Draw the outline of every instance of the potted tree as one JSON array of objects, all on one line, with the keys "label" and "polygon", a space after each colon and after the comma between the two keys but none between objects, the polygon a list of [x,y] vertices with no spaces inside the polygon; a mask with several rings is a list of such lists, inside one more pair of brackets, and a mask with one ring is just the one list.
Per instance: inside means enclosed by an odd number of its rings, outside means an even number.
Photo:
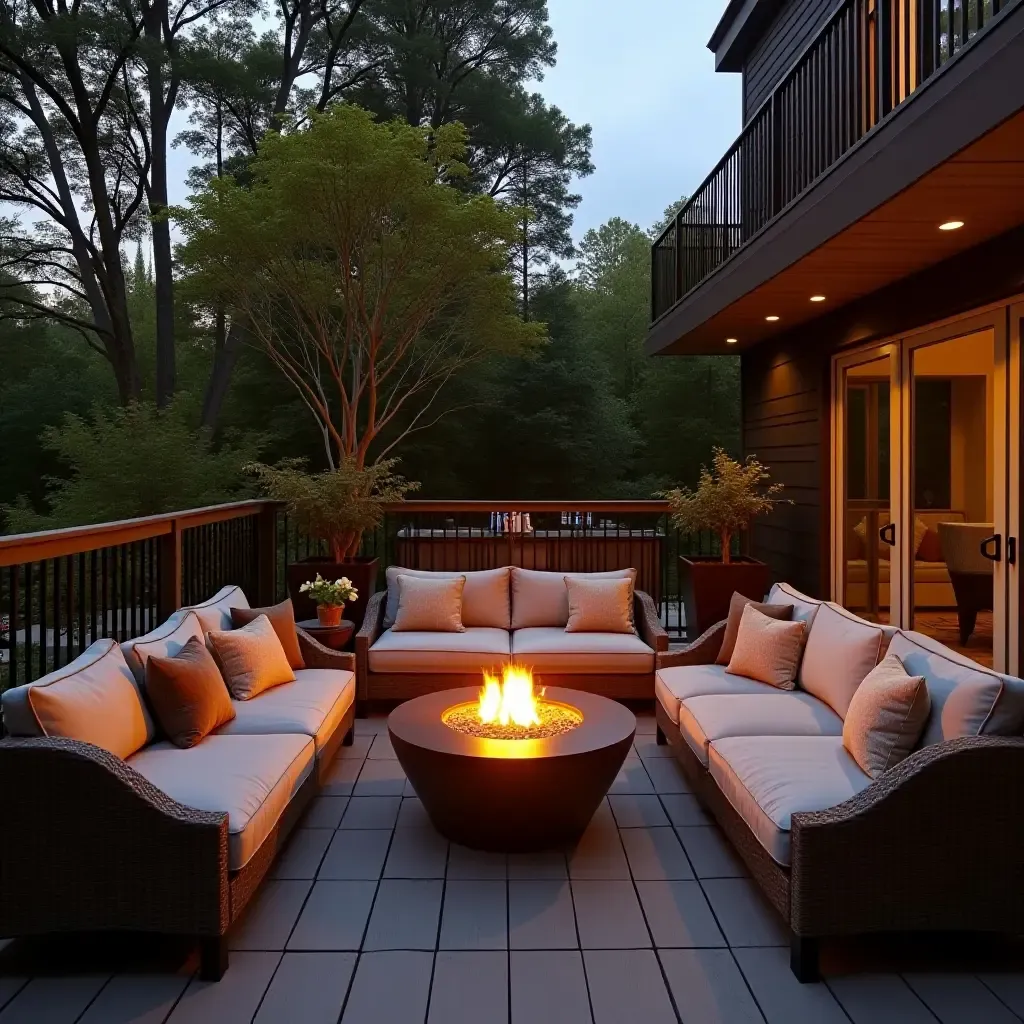
[{"label": "potted tree", "polygon": [[711,531],[718,537],[720,552],[717,556],[679,556],[680,589],[688,632],[695,637],[727,616],[732,593],[737,592],[756,600],[762,599],[770,584],[770,569],[765,563],[749,557],[732,554],[732,539],[747,530],[755,518],[768,513],[780,502],[781,484],[770,484],[768,470],[752,455],[742,462],[732,459],[721,447],[714,447],[711,469],[703,465],[697,489],[677,488],[658,494],[669,502],[672,522],[681,532],[692,533]]},{"label": "potted tree", "polygon": [[285,504],[290,520],[311,539],[326,544],[329,555],[316,554],[289,564],[286,573],[287,586],[299,620],[314,616],[315,596],[303,590],[303,586],[315,575],[328,580],[348,579],[358,595],[351,605],[350,614],[358,629],[370,596],[375,592],[380,562],[376,556],[360,554],[364,534],[382,525],[386,505],[403,499],[408,492],[419,486],[394,473],[398,459],[383,459],[361,468],[354,458],[342,458],[335,469],[317,473],[306,472],[301,460],[285,460],[274,467],[254,462],[247,468],[257,477],[268,496]]}]

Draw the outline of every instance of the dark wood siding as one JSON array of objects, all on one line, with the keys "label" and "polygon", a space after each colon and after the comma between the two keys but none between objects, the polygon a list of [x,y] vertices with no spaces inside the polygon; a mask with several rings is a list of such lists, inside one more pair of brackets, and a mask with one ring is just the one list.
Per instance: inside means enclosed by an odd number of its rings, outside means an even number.
[{"label": "dark wood siding", "polygon": [[743,73],[743,117],[745,123],[754,113],[793,64],[833,11],[838,7],[840,0],[788,0],[751,52],[745,63]]},{"label": "dark wood siding", "polygon": [[829,356],[822,348],[800,345],[792,347],[763,345],[741,357],[744,452],[756,456],[768,467],[773,481],[784,484],[784,497],[793,503],[780,505],[773,514],[755,524],[751,538],[751,553],[770,564],[775,579],[787,581],[810,595],[825,597],[827,586],[827,526],[830,480],[828,437],[828,380]]}]

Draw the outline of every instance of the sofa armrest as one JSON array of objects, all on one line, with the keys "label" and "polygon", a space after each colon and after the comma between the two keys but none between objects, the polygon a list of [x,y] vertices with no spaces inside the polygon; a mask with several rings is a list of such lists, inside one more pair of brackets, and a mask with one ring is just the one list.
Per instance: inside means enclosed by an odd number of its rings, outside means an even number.
[{"label": "sofa armrest", "polygon": [[662,624],[656,605],[650,595],[642,591],[634,591],[634,620],[640,638],[656,652],[668,650],[669,635]]},{"label": "sofa armrest", "polygon": [[723,620],[713,626],[691,643],[680,649],[660,653],[656,655],[656,669],[694,665],[713,664],[719,654],[724,636],[726,621]]},{"label": "sofa armrest", "polygon": [[231,918],[228,870],[228,817],[179,804],[114,755],[88,743],[62,738],[7,738],[0,742],[0,815],[3,826],[0,842],[0,934],[15,936],[49,932],[120,929],[214,936],[225,934]]},{"label": "sofa armrest", "polygon": [[793,814],[791,828],[791,896],[793,929],[800,934],[817,935],[910,929],[993,931],[1024,931],[1024,801],[1024,738],[984,736],[953,740],[920,749],[881,776],[855,797],[825,811]]},{"label": "sofa armrest", "polygon": [[350,652],[336,651],[326,647],[301,628],[296,628],[297,635],[303,659],[307,668],[322,669],[334,669],[355,672],[356,666],[355,655]]},{"label": "sofa armrest", "polygon": [[355,636],[355,651],[357,670],[357,694],[361,700],[365,700],[368,693],[369,666],[368,657],[369,650],[381,633],[386,606],[387,590],[374,593],[369,599],[362,624]]}]

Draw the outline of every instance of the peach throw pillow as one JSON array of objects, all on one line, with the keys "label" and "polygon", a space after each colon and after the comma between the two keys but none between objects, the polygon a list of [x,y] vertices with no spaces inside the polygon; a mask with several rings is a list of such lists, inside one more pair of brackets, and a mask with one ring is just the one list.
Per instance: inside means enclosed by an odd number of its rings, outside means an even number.
[{"label": "peach throw pillow", "polygon": [[295,676],[277,633],[266,615],[260,615],[250,623],[240,628],[228,631],[210,631],[207,635],[208,644],[220,668],[225,682],[233,698],[237,700],[247,700],[272,687],[295,680]]},{"label": "peach throw pillow", "polygon": [[632,578],[612,579],[594,579],[566,576],[565,583],[568,594],[569,614],[565,632],[633,633],[632,610],[634,585]]},{"label": "peach throw pillow", "polygon": [[466,583],[466,575],[450,578],[426,578],[400,574],[397,578],[399,593],[399,604],[394,624],[391,628],[394,632],[414,631],[437,632],[465,632],[462,620],[463,593]]},{"label": "peach throw pillow", "polygon": [[768,617],[749,604],[743,610],[732,656],[726,669],[727,673],[748,677],[787,690],[795,689],[795,683],[804,641],[804,623],[800,621],[781,621]]}]

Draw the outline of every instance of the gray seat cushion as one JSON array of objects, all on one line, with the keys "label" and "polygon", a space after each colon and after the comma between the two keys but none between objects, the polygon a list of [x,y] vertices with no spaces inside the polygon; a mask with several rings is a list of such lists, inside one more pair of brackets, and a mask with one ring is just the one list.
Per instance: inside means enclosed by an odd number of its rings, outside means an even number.
[{"label": "gray seat cushion", "polygon": [[370,671],[380,673],[477,673],[503,667],[510,659],[510,639],[507,630],[489,627],[467,627],[463,633],[384,630],[370,649],[368,658]]},{"label": "gray seat cushion", "polygon": [[682,666],[658,669],[655,676],[655,695],[672,722],[678,723],[680,703],[692,697],[717,694],[776,694],[780,692],[776,687],[741,676],[727,674],[723,665],[708,664],[704,665]]},{"label": "gray seat cushion", "polygon": [[211,735],[189,749],[178,748],[167,742],[156,743],[138,752],[126,762],[159,789],[178,802],[199,810],[228,813],[228,848],[229,870],[238,870],[250,860],[274,829],[288,805],[312,771],[314,760],[314,743],[310,737],[302,735],[234,736]]},{"label": "gray seat cushion", "polygon": [[232,702],[236,717],[217,730],[217,735],[265,735],[284,734],[309,736],[315,740],[317,758],[321,756],[353,702],[355,694],[355,677],[353,672],[331,669],[295,669],[295,681],[273,687],[248,700]]},{"label": "gray seat cushion", "polygon": [[527,627],[513,631],[511,635],[511,653],[514,661],[530,666],[536,673],[573,674],[644,674],[654,672],[655,651],[634,633],[568,632],[561,626],[549,627]]},{"label": "gray seat cushion", "polygon": [[742,736],[842,736],[843,720],[824,703],[809,693],[776,690],[769,694],[725,694],[691,697],[681,703],[678,723],[682,736],[704,765],[708,765],[708,746],[710,742],[724,738]]},{"label": "gray seat cushion", "polygon": [[763,736],[726,738],[712,742],[709,749],[709,770],[720,789],[768,853],[781,865],[789,866],[791,817],[793,813],[823,810],[839,804],[867,788],[872,782],[845,749],[841,736]]}]

